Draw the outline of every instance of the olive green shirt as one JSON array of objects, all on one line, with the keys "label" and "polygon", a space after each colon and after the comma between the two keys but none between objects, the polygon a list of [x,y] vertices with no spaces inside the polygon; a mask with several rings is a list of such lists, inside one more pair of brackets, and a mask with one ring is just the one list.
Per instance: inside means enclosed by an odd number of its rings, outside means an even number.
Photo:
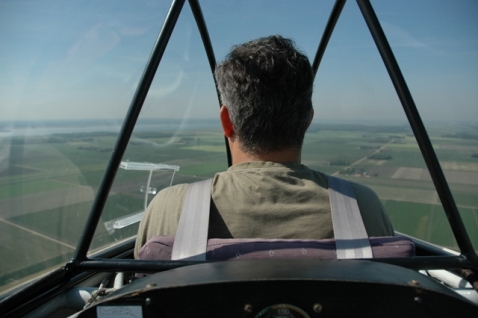
[{"label": "olive green shirt", "polygon": [[[245,238],[322,239],[334,237],[328,187],[327,176],[320,172],[312,170],[301,164],[285,164],[259,161],[242,163],[232,166],[226,171],[217,173],[213,179],[211,194],[212,198],[209,231],[209,238]],[[140,225],[136,241],[135,252],[136,258],[141,247],[152,237],[158,235],[174,235],[178,224],[187,184],[180,184],[160,191],[149,205]],[[382,204],[375,192],[368,187],[352,182],[353,188],[368,236],[394,236],[394,230]]]}]

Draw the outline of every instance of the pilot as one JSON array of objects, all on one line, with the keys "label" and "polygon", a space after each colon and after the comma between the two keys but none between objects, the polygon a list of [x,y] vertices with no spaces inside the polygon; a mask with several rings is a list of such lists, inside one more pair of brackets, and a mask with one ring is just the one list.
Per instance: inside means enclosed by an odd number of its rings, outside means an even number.
[{"label": "pilot", "polygon": [[[232,47],[224,62],[216,67],[215,76],[222,103],[219,114],[221,125],[230,147],[233,165],[226,171],[217,173],[212,180],[209,238],[319,239],[334,238],[327,177],[324,173],[310,169],[301,163],[301,150],[305,133],[314,115],[311,98],[313,91],[313,72],[308,58],[294,46],[292,41],[275,34]],[[175,235],[187,184],[181,184],[164,189],[158,193],[149,206],[140,224],[135,247],[135,258],[147,240],[156,235]],[[368,236],[393,236],[394,232],[381,201],[370,188],[356,183],[351,183]]]}]

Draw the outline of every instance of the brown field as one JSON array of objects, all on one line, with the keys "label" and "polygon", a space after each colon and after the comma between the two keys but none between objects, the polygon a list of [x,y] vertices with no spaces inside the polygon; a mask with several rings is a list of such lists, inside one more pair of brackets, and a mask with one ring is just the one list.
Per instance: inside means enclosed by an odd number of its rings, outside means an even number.
[{"label": "brown field", "polygon": [[436,190],[426,190],[410,188],[399,188],[391,186],[370,186],[378,195],[382,200],[388,200],[403,201],[419,203],[430,204],[441,204],[437,194]]},{"label": "brown field", "polygon": [[398,168],[393,166],[377,165],[373,165],[375,166],[368,166],[367,165],[366,170],[369,175],[377,175],[381,177],[382,178],[392,178],[392,177],[396,172]]},{"label": "brown field", "polygon": [[[444,170],[445,177],[449,183],[461,184],[474,185],[478,185],[478,172],[463,171],[451,170]],[[401,167],[393,174],[392,179],[406,179],[411,180],[432,181],[428,170],[420,168],[413,168]]]},{"label": "brown field", "polygon": [[423,175],[427,173],[429,178],[429,174],[427,170],[420,168],[416,168],[400,167],[396,171],[391,178],[394,179],[399,179],[420,180],[425,180],[426,176]]},{"label": "brown field", "polygon": [[469,171],[473,171],[478,172],[478,163],[470,162],[440,162],[441,166],[443,170],[454,170]]},{"label": "brown field", "polygon": [[386,163],[388,161],[384,160],[377,160],[369,159],[368,162],[369,163],[373,165],[382,165]]}]

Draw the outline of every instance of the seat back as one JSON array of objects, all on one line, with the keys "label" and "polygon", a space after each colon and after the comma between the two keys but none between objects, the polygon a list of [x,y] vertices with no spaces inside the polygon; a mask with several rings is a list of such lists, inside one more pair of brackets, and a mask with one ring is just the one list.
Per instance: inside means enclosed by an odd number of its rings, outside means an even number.
[{"label": "seat back", "polygon": [[[219,260],[269,259],[312,258],[321,259],[337,259],[336,244],[335,239],[312,240],[288,239],[209,239],[207,245],[206,260]],[[397,258],[415,256],[415,247],[412,241],[402,236],[394,236],[392,237],[371,237],[369,240],[374,258]],[[174,236],[154,236],[144,245],[139,252],[139,259],[146,260],[171,260],[172,251],[174,243]]]},{"label": "seat back", "polygon": [[210,203],[211,179],[190,184],[187,188],[176,236],[157,236],[150,239],[141,249],[139,253],[139,259],[162,260],[225,260],[248,259],[287,258],[320,258],[325,259],[403,257],[412,256],[416,253],[412,240],[402,237],[382,237],[368,238],[351,183],[345,180],[334,177],[328,176],[330,200],[335,239],[316,240],[284,239],[207,239]]}]

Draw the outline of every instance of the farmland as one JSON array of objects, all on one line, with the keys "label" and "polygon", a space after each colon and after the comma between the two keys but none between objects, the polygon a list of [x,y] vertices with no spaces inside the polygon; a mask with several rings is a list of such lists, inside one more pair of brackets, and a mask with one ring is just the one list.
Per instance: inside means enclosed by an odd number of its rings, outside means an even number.
[{"label": "farmland", "polygon": [[[93,200],[116,140],[117,133],[100,131],[84,133],[67,133],[41,136],[4,138],[0,142],[9,144],[9,164],[0,166],[0,264],[0,291],[25,279],[31,274],[44,271],[71,258],[91,208]],[[306,136],[301,162],[311,168],[364,184],[374,189],[381,199],[396,230],[445,247],[456,249],[456,244],[427,169],[411,131],[405,126],[318,125],[313,124]],[[134,133],[123,158],[124,161],[158,163],[180,166],[180,170],[174,174],[173,184],[184,183],[211,177],[217,172],[227,169],[224,139],[218,128],[207,126],[188,130],[142,130]],[[431,139],[473,244],[478,250],[478,158],[472,156],[478,152],[478,140],[468,137],[478,135],[476,129],[450,125],[429,128]],[[136,234],[137,223],[121,229],[112,230],[105,227],[106,222],[140,212],[144,209],[145,187],[150,172],[119,169],[104,210],[91,247],[91,251],[110,245]],[[155,171],[152,176],[150,187],[159,190],[168,186],[173,176],[171,171]],[[149,201],[155,196],[150,194]]]}]

